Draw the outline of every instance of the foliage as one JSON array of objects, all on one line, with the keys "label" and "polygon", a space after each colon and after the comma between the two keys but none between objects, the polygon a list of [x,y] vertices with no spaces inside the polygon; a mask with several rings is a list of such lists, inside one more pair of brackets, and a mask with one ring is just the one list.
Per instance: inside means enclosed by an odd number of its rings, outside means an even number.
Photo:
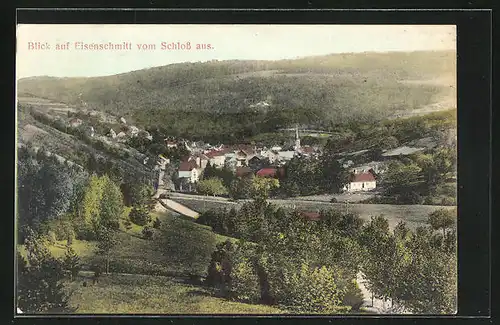
[{"label": "foliage", "polygon": [[39,163],[31,159],[19,160],[18,173],[18,215],[20,227],[20,239],[22,240],[24,236],[24,230],[27,226],[31,228],[36,232],[41,232],[46,233],[50,230],[43,226],[52,221],[60,217],[69,210],[71,202],[74,198],[76,184],[79,180],[78,177],[73,177],[76,172],[70,169],[59,166],[49,161],[43,161]]},{"label": "foliage", "polygon": [[[313,59],[309,58],[268,62],[260,61],[236,61],[193,63],[183,63],[112,76],[89,79],[73,78],[35,78],[21,80],[18,91],[53,99],[75,105],[85,101],[89,108],[99,108],[111,113],[130,116],[138,123],[146,126],[150,129],[165,129],[164,133],[184,137],[204,138],[211,142],[237,141],[260,133],[269,132],[294,123],[322,126],[361,120],[373,123],[374,118],[381,118],[398,111],[404,111],[430,104],[435,96],[448,91],[447,87],[435,85],[404,83],[400,79],[432,78],[441,73],[452,74],[455,66],[446,62],[455,62],[453,52],[416,52],[406,53],[374,54],[331,55]],[[254,102],[266,100],[271,104],[265,111],[251,106],[248,99]],[[269,71],[282,71],[271,78],[259,73]],[[239,74],[248,74],[243,78],[238,78]],[[315,103],[313,110],[310,103]],[[193,93],[199,94],[195,99]]]},{"label": "foliage", "polygon": [[227,194],[228,192],[226,188],[223,183],[222,179],[214,177],[212,178],[205,178],[197,183],[196,188],[197,186],[197,190],[200,194],[218,196]]},{"label": "foliage", "polygon": [[115,229],[119,229],[119,220],[122,214],[124,209],[123,200],[123,196],[118,186],[111,181],[112,180],[107,180],[106,184],[105,184],[103,189],[103,193],[100,204],[100,224],[105,227],[110,227]]},{"label": "foliage", "polygon": [[64,289],[63,282],[64,272],[60,261],[52,257],[50,253],[41,238],[34,233],[31,229],[27,229],[26,240],[27,261],[18,251],[17,256],[17,306],[25,313],[70,313],[75,310],[69,307],[69,297]]},{"label": "foliage", "polygon": [[137,225],[142,226],[143,226],[151,222],[151,216],[147,208],[143,206],[138,206],[140,207],[133,207],[129,214],[129,217],[132,222]]},{"label": "foliage", "polygon": [[319,267],[312,267],[306,264],[302,264],[296,268],[294,272],[290,274],[290,269],[283,270],[283,275],[282,282],[279,286],[280,290],[273,293],[278,302],[294,309],[300,312],[318,312],[327,314],[336,313],[341,305],[344,294],[343,290],[337,287],[336,281],[338,276],[334,270],[325,266]]},{"label": "foliage", "polygon": [[156,229],[160,229],[162,224],[160,219],[158,217],[156,218],[155,219],[153,223],[153,228]]},{"label": "foliage", "polygon": [[69,272],[71,281],[75,279],[82,267],[80,260],[80,258],[76,253],[73,248],[69,245],[68,244],[66,251],[63,262],[63,266],[65,270]]},{"label": "foliage", "polygon": [[147,225],[142,229],[142,231],[141,232],[144,238],[147,239],[152,239],[154,234],[154,232],[153,228]]},{"label": "foliage", "polygon": [[106,262],[105,269],[107,275],[109,272],[109,267],[111,252],[114,247],[118,244],[118,240],[115,229],[105,227],[101,226],[98,230],[97,235],[98,244],[97,245],[97,253],[105,257]]},{"label": "foliage", "polygon": [[433,229],[438,230],[443,230],[443,236],[446,237],[446,230],[451,228],[455,225],[456,221],[456,211],[451,210],[447,209],[439,209],[429,214],[428,219],[428,223]]},{"label": "foliage", "polygon": [[122,184],[121,188],[124,198],[126,206],[133,206],[144,205],[148,204],[154,194],[154,190],[152,186],[144,182],[143,180],[137,179],[135,177],[131,177]]}]

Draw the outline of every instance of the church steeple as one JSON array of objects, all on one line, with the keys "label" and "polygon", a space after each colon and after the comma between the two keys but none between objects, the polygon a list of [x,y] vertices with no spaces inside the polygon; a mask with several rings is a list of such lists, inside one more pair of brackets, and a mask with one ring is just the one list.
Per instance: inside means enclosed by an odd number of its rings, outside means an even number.
[{"label": "church steeple", "polygon": [[300,142],[298,126],[298,123],[296,126],[295,144],[295,151],[299,151],[301,147]]}]

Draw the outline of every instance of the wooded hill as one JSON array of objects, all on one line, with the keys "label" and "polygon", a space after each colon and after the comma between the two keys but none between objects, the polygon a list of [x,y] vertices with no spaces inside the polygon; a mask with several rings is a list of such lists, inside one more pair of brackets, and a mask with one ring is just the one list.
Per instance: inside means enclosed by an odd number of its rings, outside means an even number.
[{"label": "wooded hill", "polygon": [[454,84],[456,65],[455,51],[437,51],[433,52],[402,52],[339,54],[275,61],[217,61],[174,64],[104,77],[78,78],[37,77],[21,79],[18,84],[18,93],[46,98],[77,106],[106,111],[113,114],[130,118],[137,124],[146,127],[167,127],[170,132],[177,135],[196,135],[209,137],[227,130],[227,137],[246,137],[296,123],[327,128],[349,121],[366,121],[381,120],[399,111],[406,111],[423,107],[455,96]]}]

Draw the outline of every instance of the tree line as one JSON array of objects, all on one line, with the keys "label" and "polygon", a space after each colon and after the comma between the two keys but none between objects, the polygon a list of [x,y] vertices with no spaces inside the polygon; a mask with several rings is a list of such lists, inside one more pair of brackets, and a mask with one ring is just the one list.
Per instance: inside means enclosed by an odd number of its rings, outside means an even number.
[{"label": "tree line", "polygon": [[368,222],[363,222],[358,215],[331,210],[321,212],[319,220],[308,220],[300,211],[286,211],[266,202],[263,198],[257,198],[253,201],[246,203],[239,209],[207,211],[200,216],[198,222],[210,225],[215,232],[237,238],[237,241],[228,241],[219,244],[213,254],[207,273],[206,282],[228,298],[254,303],[277,305],[294,312],[317,313],[333,313],[358,312],[364,299],[357,282],[358,274],[362,274],[368,288],[375,297],[392,300],[394,305],[416,313],[453,313],[456,309],[456,232],[454,226],[455,218],[454,211],[438,210],[429,216],[429,225],[419,227],[412,232],[402,221],[391,231],[387,219],[381,216],[374,217]]}]

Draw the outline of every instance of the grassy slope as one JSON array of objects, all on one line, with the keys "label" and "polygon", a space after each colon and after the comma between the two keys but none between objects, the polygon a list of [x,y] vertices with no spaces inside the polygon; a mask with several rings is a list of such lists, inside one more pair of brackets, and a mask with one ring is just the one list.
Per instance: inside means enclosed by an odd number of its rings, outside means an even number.
[{"label": "grassy slope", "polygon": [[373,114],[381,115],[396,109],[414,109],[440,100],[441,95],[449,89],[448,81],[432,85],[423,82],[403,83],[403,80],[428,80],[439,79],[454,80],[455,68],[455,53],[451,51],[441,52],[377,53],[337,54],[292,60],[270,61],[229,61],[198,63],[182,63],[130,72],[113,76],[90,78],[60,78],[38,77],[19,80],[19,93],[29,93],[77,105],[83,100],[89,107],[130,116],[146,124],[167,119],[165,112],[180,110],[218,112],[236,112],[248,109],[250,104],[269,99],[275,106],[287,109],[302,107],[324,111],[327,117],[338,120],[360,116],[373,118]]},{"label": "grassy slope", "polygon": [[[135,225],[129,230],[119,232],[119,244],[113,249],[110,267],[111,272],[133,274],[129,275],[112,274],[103,276],[98,284],[92,285],[91,272],[85,272],[93,262],[99,261],[101,257],[95,255],[95,243],[77,240],[73,241],[73,247],[81,258],[84,268],[79,280],[67,285],[68,290],[72,291],[71,304],[78,308],[77,313],[223,313],[251,313],[255,314],[280,313],[279,309],[266,306],[245,304],[214,297],[210,289],[182,283],[186,274],[195,273],[201,275],[205,273],[216,244],[230,238],[213,233],[210,228],[177,217],[171,214],[153,213],[154,218],[159,217],[162,222],[162,229],[154,240],[140,239],[142,227]],[[66,241],[60,241],[48,247],[55,257],[64,257]],[[25,255],[23,246],[18,246],[19,251]],[[83,288],[82,281],[87,281],[88,286]],[[126,209],[124,216],[128,213],[130,209]]]},{"label": "grassy slope", "polygon": [[[69,284],[68,288],[74,291],[70,301],[71,305],[78,306],[77,313],[107,313],[114,314],[118,313],[151,314],[207,314],[211,313],[228,314],[269,314],[284,313],[279,309],[262,305],[254,305],[230,301],[220,298],[214,297],[210,289],[177,282],[169,277],[135,275],[131,276],[111,275],[102,277],[98,283],[92,285],[90,277],[81,279]],[[81,280],[87,280],[88,287],[82,287]]]}]

